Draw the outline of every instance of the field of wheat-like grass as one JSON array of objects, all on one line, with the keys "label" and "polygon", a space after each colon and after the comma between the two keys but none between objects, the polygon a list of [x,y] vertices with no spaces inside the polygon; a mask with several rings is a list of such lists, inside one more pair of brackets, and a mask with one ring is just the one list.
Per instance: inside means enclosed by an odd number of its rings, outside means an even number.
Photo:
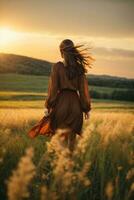
[{"label": "field of wheat-like grass", "polygon": [[48,137],[40,136],[34,139],[30,139],[27,135],[28,130],[44,115],[43,110],[39,108],[37,109],[30,108],[26,109],[3,109],[0,110],[0,193],[0,199],[17,200],[25,199],[32,200],[132,200],[134,196],[134,116],[132,112],[117,110],[119,112],[102,110],[93,110],[90,114],[90,119],[85,121],[83,127],[83,134],[81,138],[77,135],[75,149],[72,155],[70,152],[62,136],[63,130],[58,130],[50,140]]}]

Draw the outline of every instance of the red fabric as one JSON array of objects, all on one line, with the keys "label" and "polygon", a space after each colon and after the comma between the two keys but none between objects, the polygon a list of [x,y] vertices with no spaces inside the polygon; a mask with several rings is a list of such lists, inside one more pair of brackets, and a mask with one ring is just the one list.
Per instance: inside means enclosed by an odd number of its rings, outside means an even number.
[{"label": "red fabric", "polygon": [[50,127],[50,116],[44,116],[38,123],[34,125],[34,127],[28,131],[28,134],[30,138],[33,138],[39,135],[52,136],[54,134]]}]

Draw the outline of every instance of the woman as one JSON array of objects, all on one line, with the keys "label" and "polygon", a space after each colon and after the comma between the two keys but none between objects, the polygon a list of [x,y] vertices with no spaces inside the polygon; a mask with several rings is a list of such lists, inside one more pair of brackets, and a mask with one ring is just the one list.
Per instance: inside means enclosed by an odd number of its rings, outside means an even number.
[{"label": "woman", "polygon": [[60,47],[61,57],[63,58],[63,62],[60,61],[53,65],[49,82],[48,92],[48,96],[45,103],[45,107],[48,109],[48,113],[52,113],[51,114],[50,126],[54,133],[58,128],[68,128],[69,132],[67,132],[66,137],[68,141],[68,146],[71,151],[73,151],[75,144],[76,134],[80,135],[82,134],[83,116],[84,113],[85,119],[89,119],[89,113],[91,109],[91,102],[88,89],[88,84],[85,73],[87,73],[86,66],[90,67],[92,59],[90,56],[86,56],[85,51],[87,49],[80,50],[78,49],[84,45],[75,46],[73,42],[67,38],[61,42]]}]

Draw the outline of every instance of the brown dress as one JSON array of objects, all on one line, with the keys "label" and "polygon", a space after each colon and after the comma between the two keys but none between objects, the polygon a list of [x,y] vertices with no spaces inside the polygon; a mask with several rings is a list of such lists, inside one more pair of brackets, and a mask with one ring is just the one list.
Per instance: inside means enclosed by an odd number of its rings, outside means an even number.
[{"label": "brown dress", "polygon": [[50,126],[53,131],[54,131],[58,128],[70,128],[72,132],[73,132],[80,135],[82,134],[83,116],[83,112],[88,112],[91,108],[91,101],[88,90],[88,85],[86,77],[86,75],[84,74],[71,80],[69,80],[66,74],[66,67],[65,67],[63,62],[60,61],[58,62],[52,66],[51,75],[49,79],[48,94],[48,96],[45,103],[45,107],[49,109],[52,108],[51,115]]}]

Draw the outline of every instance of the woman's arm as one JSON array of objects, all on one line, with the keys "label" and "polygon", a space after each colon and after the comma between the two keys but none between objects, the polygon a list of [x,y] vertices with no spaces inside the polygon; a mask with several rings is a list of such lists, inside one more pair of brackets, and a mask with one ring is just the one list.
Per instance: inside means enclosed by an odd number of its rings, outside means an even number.
[{"label": "woman's arm", "polygon": [[48,90],[48,95],[45,102],[45,107],[49,110],[54,107],[56,98],[57,98],[57,96],[59,88],[58,75],[58,67],[57,63],[52,66],[51,74],[49,79]]},{"label": "woman's arm", "polygon": [[84,74],[80,76],[79,81],[79,87],[80,101],[83,111],[84,112],[86,113],[90,111],[91,109],[91,100],[88,89],[88,82],[85,74]]}]

